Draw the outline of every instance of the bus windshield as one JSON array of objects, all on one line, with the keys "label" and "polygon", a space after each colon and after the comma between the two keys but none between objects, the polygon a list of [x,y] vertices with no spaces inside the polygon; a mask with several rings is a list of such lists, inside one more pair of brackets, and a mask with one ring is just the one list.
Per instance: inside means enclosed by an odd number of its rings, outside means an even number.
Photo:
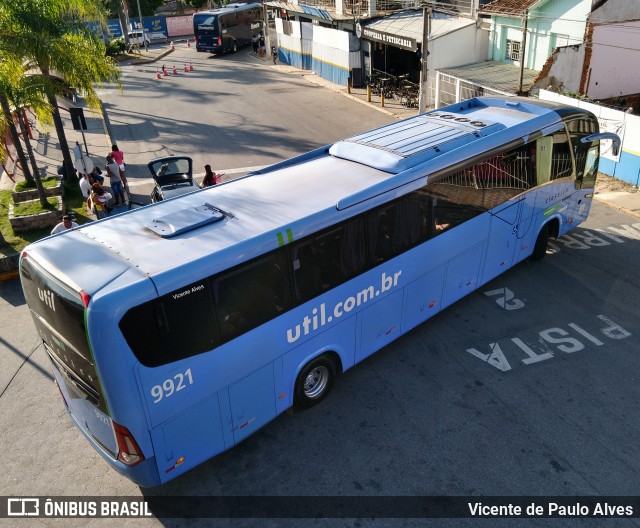
[{"label": "bus windshield", "polygon": [[218,15],[212,14],[194,14],[194,26],[196,29],[198,34],[203,35],[218,36]]}]

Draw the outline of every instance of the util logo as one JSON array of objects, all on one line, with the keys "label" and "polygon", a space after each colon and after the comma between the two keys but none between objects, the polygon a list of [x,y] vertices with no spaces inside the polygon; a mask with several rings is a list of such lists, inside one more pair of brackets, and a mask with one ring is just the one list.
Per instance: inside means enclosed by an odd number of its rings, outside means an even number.
[{"label": "util logo", "polygon": [[55,298],[53,294],[49,289],[44,291],[38,288],[38,293],[40,300],[46,304],[50,308],[54,311],[56,311],[55,306]]}]

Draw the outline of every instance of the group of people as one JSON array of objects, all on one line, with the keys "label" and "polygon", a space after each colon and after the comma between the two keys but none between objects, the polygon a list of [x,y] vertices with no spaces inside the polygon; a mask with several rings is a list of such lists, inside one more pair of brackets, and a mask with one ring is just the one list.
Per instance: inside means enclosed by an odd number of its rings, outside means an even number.
[{"label": "group of people", "polygon": [[[102,175],[101,169],[95,166],[92,172],[84,175],[80,182],[80,188],[86,201],[87,209],[95,214],[98,219],[105,218],[114,206],[127,204],[125,194],[127,190],[127,184],[125,172],[124,154],[115,143],[111,151],[106,157],[105,171],[109,179],[110,194],[103,186],[105,178]],[[114,199],[113,203],[110,202]]]},{"label": "group of people", "polygon": [[[258,33],[260,34],[254,36],[252,39],[253,52],[261,57],[265,56],[266,51],[265,42],[266,44],[265,38],[263,32]],[[278,51],[276,46],[272,44],[271,48],[271,52],[272,58],[274,65],[277,63]]]},{"label": "group of people", "polygon": [[[127,204],[125,193],[128,191],[125,171],[124,154],[115,143],[106,158],[105,170],[109,180],[110,193],[104,186],[105,178],[102,174],[102,170],[96,165],[90,173],[82,175],[79,184],[88,211],[94,213],[98,219],[105,218],[115,206]],[[67,214],[60,218],[61,222],[54,227],[51,234],[55,234],[78,226]]]},{"label": "group of people", "polygon": [[[79,183],[82,194],[85,200],[88,211],[94,213],[98,219],[107,217],[114,206],[127,204],[126,194],[128,190],[125,172],[124,154],[115,143],[106,158],[105,170],[109,180],[110,193],[104,186],[105,177],[102,175],[102,171],[98,166],[94,166],[91,172],[82,176]],[[212,170],[210,165],[205,165],[205,175],[199,187],[203,188],[212,186],[220,182],[224,173],[217,173]],[[79,226],[69,215],[63,215],[59,224],[53,228],[51,235]]]}]

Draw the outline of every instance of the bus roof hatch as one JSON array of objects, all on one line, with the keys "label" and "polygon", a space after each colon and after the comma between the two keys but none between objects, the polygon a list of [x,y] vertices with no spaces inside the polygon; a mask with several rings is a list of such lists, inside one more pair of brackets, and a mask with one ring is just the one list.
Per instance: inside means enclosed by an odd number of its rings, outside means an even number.
[{"label": "bus roof hatch", "polygon": [[200,206],[184,209],[156,219],[145,225],[146,228],[164,238],[170,238],[175,236],[221,220],[226,216],[230,216],[219,209],[207,203]]}]

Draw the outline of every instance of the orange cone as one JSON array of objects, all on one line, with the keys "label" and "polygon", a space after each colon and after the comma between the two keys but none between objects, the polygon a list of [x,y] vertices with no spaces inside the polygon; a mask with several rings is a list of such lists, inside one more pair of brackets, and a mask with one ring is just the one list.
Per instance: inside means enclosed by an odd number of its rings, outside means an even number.
[{"label": "orange cone", "polygon": [[163,64],[162,68],[163,72],[164,77],[169,75],[167,69],[166,70],[166,65]]},{"label": "orange cone", "polygon": [[193,67],[190,60],[189,65],[189,70],[192,71],[195,69]]},{"label": "orange cone", "polygon": [[161,75],[159,71],[159,68],[156,68],[156,79],[160,80],[161,79]]},{"label": "orange cone", "polygon": [[187,65],[185,63],[184,68],[184,72],[188,72],[189,70]]},{"label": "orange cone", "polygon": [[175,47],[173,41],[171,41],[170,46],[172,50],[175,50]]},{"label": "orange cone", "polygon": [[178,72],[175,66],[175,63],[173,66],[173,74],[176,75],[178,74]]},{"label": "orange cone", "polygon": [[191,45],[189,40],[187,37],[187,47],[191,47]]}]

